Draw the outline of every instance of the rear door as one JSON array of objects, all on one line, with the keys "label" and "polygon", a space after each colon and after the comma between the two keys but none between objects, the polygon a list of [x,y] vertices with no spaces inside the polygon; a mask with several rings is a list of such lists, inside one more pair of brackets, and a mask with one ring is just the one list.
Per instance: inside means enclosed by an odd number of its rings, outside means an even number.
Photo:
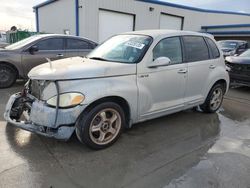
[{"label": "rear door", "polygon": [[65,51],[66,57],[82,56],[86,56],[91,50],[95,48],[96,45],[93,43],[87,40],[72,38],[67,38],[66,41],[66,47]]},{"label": "rear door", "polygon": [[[188,66],[188,71],[187,88],[185,96],[185,101],[188,106],[193,106],[194,104],[198,104],[204,100],[206,96],[205,95],[206,88],[210,83],[209,84],[211,75],[218,63],[218,59],[217,61],[216,58],[212,58],[212,52],[209,51],[208,45],[209,45],[207,41],[201,36],[184,36],[182,37],[183,41],[185,50],[185,62],[187,62]],[[218,57],[220,56],[219,52],[215,44],[214,44],[218,53]],[[209,41],[212,42],[214,41]]]},{"label": "rear door", "polygon": [[24,71],[25,75],[27,75],[30,70],[34,67],[43,63],[48,62],[47,58],[49,58],[51,61],[56,60],[63,58],[65,54],[64,45],[64,39],[62,38],[48,38],[40,40],[32,45],[33,46],[37,46],[38,50],[38,51],[33,53],[33,54],[30,53],[29,48],[22,52],[22,64]]}]

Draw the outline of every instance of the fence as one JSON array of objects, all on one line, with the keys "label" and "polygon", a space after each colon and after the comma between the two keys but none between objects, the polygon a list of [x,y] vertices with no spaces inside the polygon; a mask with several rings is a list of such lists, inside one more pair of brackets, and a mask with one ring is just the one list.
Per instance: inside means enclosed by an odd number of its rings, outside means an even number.
[{"label": "fence", "polygon": [[29,37],[33,35],[40,34],[36,32],[22,31],[18,31],[18,30],[16,31],[8,31],[7,34],[7,42],[11,44],[17,42],[21,40]]}]

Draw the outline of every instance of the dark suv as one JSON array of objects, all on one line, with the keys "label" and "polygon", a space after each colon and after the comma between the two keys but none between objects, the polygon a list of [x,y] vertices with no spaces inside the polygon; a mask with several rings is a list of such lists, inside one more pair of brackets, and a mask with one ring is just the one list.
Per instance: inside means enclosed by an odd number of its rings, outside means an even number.
[{"label": "dark suv", "polygon": [[239,55],[248,49],[248,43],[247,41],[237,40],[223,40],[218,42],[219,46],[223,52],[224,57],[228,56]]},{"label": "dark suv", "polygon": [[238,56],[232,56],[226,57],[226,62],[227,66],[231,69],[229,70],[231,85],[234,86],[246,86],[250,87],[250,49],[249,49],[246,51]]},{"label": "dark suv", "polygon": [[49,57],[50,60],[56,60],[69,57],[80,56],[85,56],[93,49],[98,45],[96,43],[85,38],[66,35],[50,34],[44,34],[42,35],[35,35],[8,46],[4,48],[0,48],[0,88],[4,88],[12,86],[15,82],[17,78],[26,78],[29,71],[34,67],[40,64],[47,62]]}]

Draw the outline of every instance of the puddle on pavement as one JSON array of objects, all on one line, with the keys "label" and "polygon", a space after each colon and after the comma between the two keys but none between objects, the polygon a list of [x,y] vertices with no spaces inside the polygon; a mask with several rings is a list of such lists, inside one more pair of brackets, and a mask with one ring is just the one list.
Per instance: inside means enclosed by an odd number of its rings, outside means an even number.
[{"label": "puddle on pavement", "polygon": [[212,187],[223,187],[227,188],[240,187],[250,187],[250,179],[248,178],[250,174],[250,120],[248,119],[242,122],[237,122],[222,115],[219,115],[221,132],[215,143],[207,152],[201,159],[201,160],[198,164],[186,171],[183,175],[176,179],[174,179],[166,186],[163,188],[189,188]]}]

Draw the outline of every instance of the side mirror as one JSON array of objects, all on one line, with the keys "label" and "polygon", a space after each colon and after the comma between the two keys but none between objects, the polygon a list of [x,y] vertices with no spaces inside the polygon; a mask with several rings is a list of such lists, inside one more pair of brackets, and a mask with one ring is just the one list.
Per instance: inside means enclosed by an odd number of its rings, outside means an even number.
[{"label": "side mirror", "polygon": [[32,55],[39,50],[37,46],[33,46],[29,48],[30,55],[31,53]]},{"label": "side mirror", "polygon": [[171,60],[167,57],[158,57],[158,58],[153,61],[153,62],[148,65],[149,68],[154,68],[162,66],[166,66],[170,64],[171,62]]}]

